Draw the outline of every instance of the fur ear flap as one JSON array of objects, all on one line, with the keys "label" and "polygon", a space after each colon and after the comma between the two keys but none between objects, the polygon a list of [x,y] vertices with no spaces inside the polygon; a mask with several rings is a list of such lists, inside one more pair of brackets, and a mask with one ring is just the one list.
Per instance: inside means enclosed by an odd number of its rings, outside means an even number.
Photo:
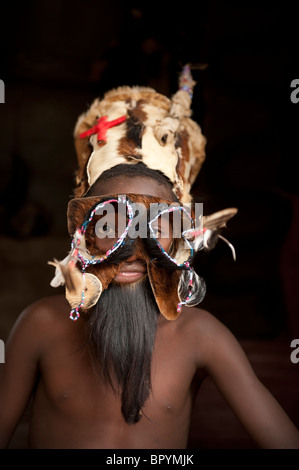
[{"label": "fur ear flap", "polygon": [[166,268],[156,268],[152,263],[148,263],[147,266],[149,279],[156,302],[160,312],[167,320],[175,320],[179,316],[180,312],[178,308],[179,299],[177,289],[180,273],[178,270],[171,272]]},{"label": "fur ear flap", "polygon": [[114,278],[118,273],[120,269],[120,265],[118,264],[107,264],[103,263],[103,265],[93,265],[89,266],[89,273],[100,279],[101,285],[103,290],[107,289],[109,285]]},{"label": "fur ear flap", "polygon": [[88,197],[84,198],[76,198],[69,201],[67,211],[67,215],[68,231],[71,237],[73,236],[77,228],[83,224],[86,215],[91,208],[99,201],[99,197]]}]

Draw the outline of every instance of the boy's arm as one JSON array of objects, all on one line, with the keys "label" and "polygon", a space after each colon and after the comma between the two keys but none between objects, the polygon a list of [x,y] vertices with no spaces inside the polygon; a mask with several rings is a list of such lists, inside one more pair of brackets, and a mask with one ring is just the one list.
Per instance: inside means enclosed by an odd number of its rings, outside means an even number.
[{"label": "boy's arm", "polygon": [[204,314],[204,319],[198,330],[197,337],[198,344],[201,344],[199,359],[200,366],[204,366],[221,393],[244,427],[255,442],[260,448],[299,449],[299,432],[276,400],[272,395],[257,378],[243,350],[238,342],[226,327],[213,317],[208,314]]},{"label": "boy's arm", "polygon": [[5,363],[0,365],[0,448],[7,448],[18,422],[21,418],[32,393],[35,383],[37,375],[40,350],[40,336],[38,317],[38,307],[34,305],[29,307],[21,314],[12,330],[7,342],[5,349]]}]

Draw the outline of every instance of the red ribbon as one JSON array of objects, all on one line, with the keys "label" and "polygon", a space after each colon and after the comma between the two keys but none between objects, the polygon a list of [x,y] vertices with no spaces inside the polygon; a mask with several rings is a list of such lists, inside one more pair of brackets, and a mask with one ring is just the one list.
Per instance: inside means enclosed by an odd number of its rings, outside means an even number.
[{"label": "red ribbon", "polygon": [[119,118],[116,119],[111,121],[108,121],[108,116],[103,116],[98,119],[97,120],[97,124],[88,130],[80,134],[79,138],[84,138],[94,134],[97,134],[97,141],[99,145],[104,145],[107,141],[107,136],[106,138],[107,130],[110,128],[120,124],[126,120],[128,116],[124,115]]}]

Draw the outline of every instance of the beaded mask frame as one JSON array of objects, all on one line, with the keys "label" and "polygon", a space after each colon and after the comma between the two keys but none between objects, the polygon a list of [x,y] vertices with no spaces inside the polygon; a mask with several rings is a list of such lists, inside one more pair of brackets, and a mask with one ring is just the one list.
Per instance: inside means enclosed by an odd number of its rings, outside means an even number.
[{"label": "beaded mask frame", "polygon": [[[80,315],[79,311],[90,308],[98,301],[103,290],[107,288],[119,271],[123,261],[133,254],[138,254],[138,258],[145,261],[150,282],[159,310],[167,319],[172,320],[178,316],[183,305],[191,306],[201,302],[205,293],[205,283],[192,269],[192,259],[194,252],[189,232],[195,228],[193,217],[187,208],[182,205],[151,196],[130,194],[126,195],[111,195],[98,197],[78,198],[71,200],[68,207],[68,223],[69,231],[72,235],[71,251],[64,261],[51,263],[56,267],[56,275],[52,282],[53,287],[65,283],[66,287],[66,296],[72,308],[70,318],[76,320]],[[118,229],[120,224],[120,214],[125,217],[119,234],[113,237],[109,244],[109,237],[98,237],[97,225],[103,226],[104,217],[99,217],[103,210],[107,211],[107,207],[117,210],[114,215],[118,216]],[[168,221],[171,233],[161,234],[161,224],[165,232]],[[171,246],[166,250],[165,240],[171,240]],[[188,237],[183,233],[185,228],[188,233]],[[173,227],[175,218],[177,227]]]},{"label": "beaded mask frame", "polygon": [[[205,281],[197,275],[192,266],[193,257],[196,251],[209,247],[210,242],[219,236],[218,230],[235,213],[236,209],[227,209],[208,217],[204,217],[195,224],[193,217],[194,212],[192,208],[156,197],[142,195],[131,194],[127,195],[110,195],[97,197],[77,198],[70,201],[68,207],[68,224],[69,232],[72,236],[71,251],[63,261],[51,263],[56,267],[56,274],[51,284],[54,287],[62,284],[66,285],[66,297],[72,308],[70,318],[76,320],[80,317],[80,310],[88,310],[98,301],[103,290],[107,288],[119,271],[123,262],[134,254],[146,263],[147,273],[157,305],[162,315],[169,320],[175,320],[180,313],[182,306],[194,306],[203,300],[205,293]],[[102,229],[107,221],[102,214],[103,210],[107,212],[108,207],[117,215],[117,232],[111,237],[97,231],[97,224]],[[171,234],[161,232],[166,229],[166,223],[171,230]],[[171,240],[170,246],[166,247],[165,241]],[[120,222],[120,213],[123,218]],[[138,223],[139,229],[135,230]]]}]

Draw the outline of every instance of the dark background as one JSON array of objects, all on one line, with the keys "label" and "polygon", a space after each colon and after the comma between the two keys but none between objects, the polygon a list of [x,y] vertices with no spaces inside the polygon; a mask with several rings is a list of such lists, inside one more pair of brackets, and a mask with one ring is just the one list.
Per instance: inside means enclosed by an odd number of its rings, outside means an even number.
[{"label": "dark background", "polygon": [[[229,248],[220,242],[212,253],[198,255],[197,268],[207,281],[207,295],[202,305],[227,325],[242,343],[260,376],[284,405],[294,421],[299,424],[298,383],[299,366],[290,362],[290,339],[299,338],[299,246],[299,205],[297,160],[298,152],[299,106],[290,102],[291,81],[299,76],[299,63],[297,49],[297,16],[292,5],[284,2],[283,7],[261,2],[232,2],[207,1],[176,5],[161,1],[139,2],[87,0],[83,2],[46,0],[11,3],[1,7],[0,58],[0,77],[5,83],[5,104],[0,104],[0,231],[1,295],[0,336],[5,341],[15,320],[24,307],[43,296],[58,293],[49,286],[53,273],[46,261],[64,257],[70,246],[66,226],[66,206],[73,192],[76,160],[73,142],[73,130],[78,115],[85,111],[94,98],[119,85],[147,85],[169,96],[176,92],[178,74],[185,63],[194,64],[193,76],[197,83],[193,100],[193,118],[199,122],[208,141],[206,161],[193,188],[194,196],[203,201],[205,214],[230,206],[238,207],[239,213],[229,223],[225,235],[235,246],[238,261],[233,262]],[[251,446],[213,389],[214,402],[194,412],[206,426],[194,426],[192,446]],[[204,414],[206,409],[215,410],[219,411],[213,421]],[[210,388],[205,394],[213,401]],[[272,363],[272,374],[265,375]]]}]

